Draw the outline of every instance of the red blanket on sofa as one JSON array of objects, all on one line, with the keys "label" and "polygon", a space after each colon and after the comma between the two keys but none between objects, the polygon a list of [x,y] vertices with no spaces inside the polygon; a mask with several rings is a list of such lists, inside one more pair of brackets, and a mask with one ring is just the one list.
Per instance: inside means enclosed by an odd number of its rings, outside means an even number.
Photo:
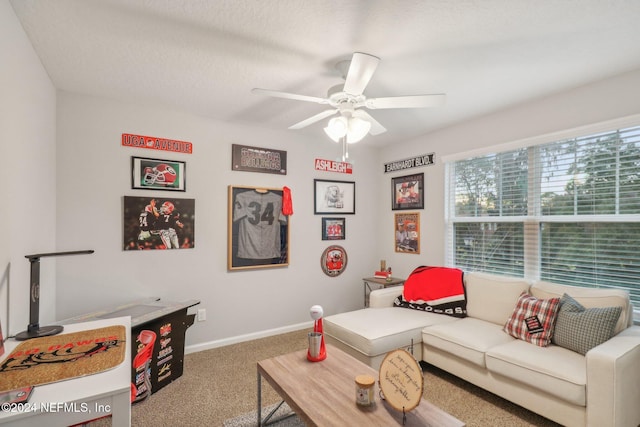
[{"label": "red blanket on sofa", "polygon": [[411,273],[404,284],[403,294],[394,301],[395,306],[420,310],[459,317],[466,317],[466,297],[463,279],[463,271],[459,269],[443,267],[420,266]]}]

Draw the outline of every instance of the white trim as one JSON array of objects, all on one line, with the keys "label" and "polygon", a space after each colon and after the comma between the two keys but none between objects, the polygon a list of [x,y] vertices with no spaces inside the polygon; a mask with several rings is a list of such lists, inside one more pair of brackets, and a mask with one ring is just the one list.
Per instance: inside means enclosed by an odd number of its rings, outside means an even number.
[{"label": "white trim", "polygon": [[446,163],[492,154],[514,150],[522,148],[584,136],[640,125],[640,114],[636,114],[620,118],[551,133],[495,145],[458,153],[442,156],[442,162]]},{"label": "white trim", "polygon": [[313,327],[313,321],[309,321],[303,323],[267,330],[227,338],[188,346],[185,347],[185,354],[188,354],[211,349],[248,341],[300,330]]}]

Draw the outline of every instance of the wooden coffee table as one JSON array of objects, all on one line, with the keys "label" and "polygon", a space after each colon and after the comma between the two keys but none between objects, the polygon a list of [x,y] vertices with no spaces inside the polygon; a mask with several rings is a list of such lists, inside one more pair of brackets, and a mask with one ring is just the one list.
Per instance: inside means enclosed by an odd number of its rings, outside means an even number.
[{"label": "wooden coffee table", "polygon": [[[258,426],[265,425],[262,416],[262,399],[261,392],[262,376],[274,388],[283,399],[308,426],[324,426],[365,425],[369,427],[403,425],[403,414],[393,409],[379,397],[378,372],[335,347],[327,344],[327,358],[320,362],[311,362],[306,359],[306,349],[257,362],[257,373],[258,404],[257,408]],[[410,427],[414,426],[463,427],[464,423],[427,401],[423,399],[417,407],[406,414],[405,426]],[[375,393],[375,404],[369,407],[362,407],[355,403],[355,376],[366,373],[376,378]]]}]

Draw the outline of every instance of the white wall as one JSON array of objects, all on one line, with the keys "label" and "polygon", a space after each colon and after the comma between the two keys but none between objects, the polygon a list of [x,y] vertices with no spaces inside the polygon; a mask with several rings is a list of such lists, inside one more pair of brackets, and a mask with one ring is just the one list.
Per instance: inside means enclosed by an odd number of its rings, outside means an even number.
[{"label": "white wall", "polygon": [[633,115],[640,113],[640,98],[637,91],[640,86],[640,70],[572,90],[489,115],[415,139],[411,141],[381,150],[378,170],[382,170],[382,164],[392,161],[432,152],[436,152],[436,165],[385,174],[377,177],[380,188],[388,188],[391,177],[420,172],[425,172],[425,210],[421,212],[421,255],[395,253],[393,246],[393,213],[390,209],[390,202],[382,200],[377,209],[381,211],[379,229],[384,230],[378,255],[394,268],[394,274],[405,278],[417,265],[444,265],[445,234],[444,221],[444,187],[445,183],[443,157],[453,154],[477,150],[486,147],[503,145],[526,139],[568,130]]},{"label": "white wall", "polygon": [[[0,190],[0,321],[6,335],[14,334],[26,329],[29,322],[29,282],[30,264],[24,255],[56,251],[55,228],[56,203],[55,124],[55,90],[7,0],[0,0],[0,55],[3,59],[0,69]],[[55,259],[42,260],[40,323],[44,325],[55,319]],[[8,314],[8,299],[11,309]]]},{"label": "white wall", "polygon": [[[58,262],[58,317],[64,318],[152,296],[174,301],[198,299],[207,311],[207,321],[194,324],[187,333],[188,345],[203,344],[310,322],[309,307],[320,303],[328,314],[359,308],[363,303],[361,278],[373,272],[377,245],[375,229],[377,218],[375,207],[378,189],[370,184],[375,181],[376,152],[362,144],[354,146],[350,153],[355,162],[353,175],[314,171],[314,158],[335,159],[341,152],[339,146],[320,134],[316,140],[303,139],[294,131],[278,131],[232,125],[182,113],[63,92],[58,94],[58,116],[57,151],[58,165],[57,218],[58,246],[69,250],[94,249],[95,254],[61,258]],[[127,195],[167,197],[167,193],[131,189],[131,156],[186,160],[187,191],[170,196],[195,199],[195,249],[169,251],[122,251],[122,196]],[[281,188],[286,185],[292,189],[294,213],[290,220],[290,267],[227,272],[227,185],[245,185]],[[321,216],[313,213],[313,178],[356,181],[356,215],[346,215],[346,241],[321,241]],[[235,143],[287,151],[288,175],[283,175],[231,171],[231,145]],[[121,146],[121,133],[147,135],[193,142],[193,154],[178,154]],[[320,266],[321,253],[332,243],[342,245],[349,255],[346,272],[335,278],[326,277]]]},{"label": "white wall", "polygon": [[[362,276],[370,274],[383,258],[399,277],[407,276],[416,266],[444,264],[444,156],[640,113],[636,87],[640,87],[640,71],[631,73],[484,117],[381,150],[369,149],[364,141],[351,149],[355,164],[353,176],[313,171],[314,157],[336,159],[340,149],[320,134],[316,140],[302,139],[295,132],[268,130],[229,124],[173,111],[68,93],[56,93],[6,0],[0,0],[0,53],[7,59],[0,68],[0,153],[3,164],[0,177],[5,184],[0,190],[0,265],[0,321],[5,322],[7,287],[11,287],[11,333],[25,329],[28,319],[28,262],[23,255],[54,250],[94,249],[96,254],[43,260],[43,323],[53,319],[54,290],[57,285],[57,318],[64,318],[150,296],[171,300],[199,299],[208,313],[208,320],[194,325],[187,333],[187,344],[194,350],[309,323],[308,307],[321,303],[328,314],[359,308],[362,303]],[[126,252],[122,250],[122,195],[151,195],[155,192],[130,190],[130,157],[135,156],[183,159],[187,162],[187,191],[179,196],[196,199],[196,249],[175,251]],[[226,270],[227,226],[227,186],[231,184],[292,188],[295,212],[291,219],[291,266],[284,268],[230,272]],[[320,239],[321,216],[313,214],[313,178],[356,180],[356,215],[347,215],[347,240],[338,242],[346,248],[350,259],[346,271],[337,278],[328,278],[320,269],[320,254],[331,243]],[[390,208],[390,177],[425,172],[425,208],[421,213],[421,255],[394,253],[393,213]],[[230,171],[230,150],[233,143],[287,150],[289,175],[285,176]],[[193,141],[193,155],[171,154],[120,146],[122,132]],[[436,165],[383,175],[383,163],[435,151]]]}]

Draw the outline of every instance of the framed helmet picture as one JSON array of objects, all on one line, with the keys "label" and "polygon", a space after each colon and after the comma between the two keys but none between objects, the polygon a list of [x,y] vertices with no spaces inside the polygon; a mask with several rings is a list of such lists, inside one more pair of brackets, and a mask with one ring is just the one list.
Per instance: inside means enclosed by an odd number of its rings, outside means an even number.
[{"label": "framed helmet picture", "polygon": [[323,252],[320,260],[322,269],[325,274],[331,277],[335,277],[341,274],[346,268],[348,260],[347,253],[343,247],[337,245],[333,245],[326,248]]},{"label": "framed helmet picture", "polygon": [[132,189],[145,189],[175,191],[186,191],[186,162],[182,161],[157,159],[137,157],[132,157],[132,165],[131,169],[132,175]]}]

